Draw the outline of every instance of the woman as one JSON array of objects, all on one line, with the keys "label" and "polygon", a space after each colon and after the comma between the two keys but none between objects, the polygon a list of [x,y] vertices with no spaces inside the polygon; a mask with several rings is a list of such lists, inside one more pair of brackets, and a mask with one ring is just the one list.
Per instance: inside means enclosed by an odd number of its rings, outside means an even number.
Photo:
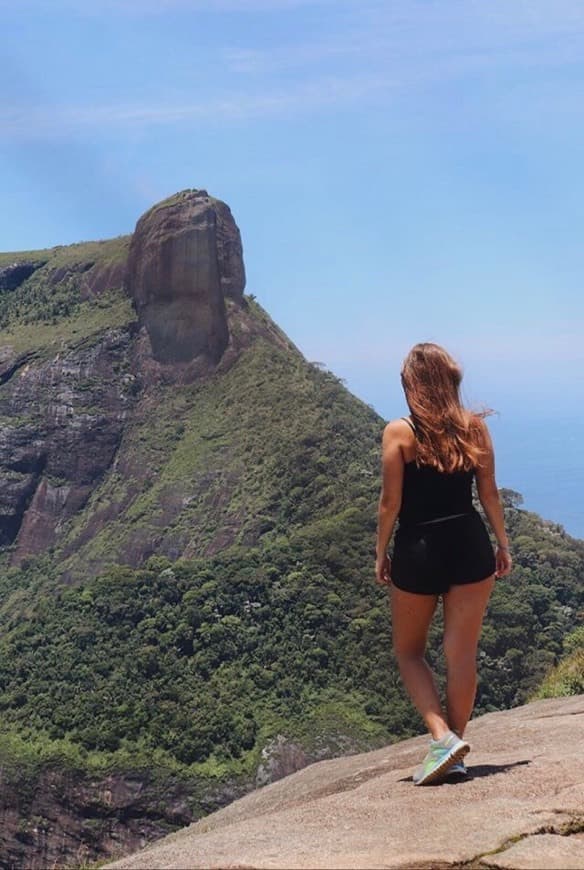
[{"label": "woman", "polygon": [[[394,650],[405,687],[424,720],[432,738],[429,751],[413,778],[416,786],[434,782],[453,772],[466,774],[462,760],[471,747],[462,737],[473,708],[476,690],[476,653],[483,617],[496,578],[509,574],[512,565],[501,502],[495,480],[493,446],[482,415],[464,409],[460,399],[461,368],[443,348],[429,342],[414,346],[404,361],[401,378],[411,417],[390,422],[384,430],[382,452],[382,487],[379,506],[376,571],[376,582],[390,586]],[[442,708],[432,674],[425,659],[427,634],[440,595],[443,599],[444,623],[443,645],[447,669],[446,710]],[[472,479],[476,479],[479,499],[498,544],[495,554],[482,519],[472,504]],[[392,562],[386,552],[397,519],[399,524],[395,537]]]}]

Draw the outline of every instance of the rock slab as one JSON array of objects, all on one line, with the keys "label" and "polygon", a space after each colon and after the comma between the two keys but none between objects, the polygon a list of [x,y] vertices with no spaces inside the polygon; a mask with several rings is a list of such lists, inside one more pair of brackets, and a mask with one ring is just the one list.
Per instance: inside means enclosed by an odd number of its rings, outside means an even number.
[{"label": "rock slab", "polygon": [[584,696],[541,701],[508,711],[488,714],[470,723],[467,735],[473,751],[468,757],[470,779],[425,787],[412,786],[412,771],[426,750],[426,738],[419,737],[369,753],[320,762],[254,792],[136,854],[107,866],[129,870],[165,868],[221,868],[227,870],[258,868],[327,868],[331,870],[388,868],[493,867],[537,870],[547,868],[584,868]]},{"label": "rock slab", "polygon": [[180,193],[158,204],[143,215],[137,223],[130,247],[125,284],[126,291],[132,299],[141,325],[145,327],[149,337],[153,357],[162,364],[186,363],[201,355],[214,364],[219,361],[228,344],[229,334],[225,304],[225,296],[241,301],[245,282],[240,234],[228,207],[202,190],[189,190]]}]

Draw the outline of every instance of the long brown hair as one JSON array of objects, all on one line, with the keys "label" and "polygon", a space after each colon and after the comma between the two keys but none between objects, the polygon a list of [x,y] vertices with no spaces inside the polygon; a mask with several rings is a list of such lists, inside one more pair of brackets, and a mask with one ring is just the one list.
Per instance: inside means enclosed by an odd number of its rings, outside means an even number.
[{"label": "long brown hair", "polygon": [[471,412],[463,407],[460,396],[460,386],[462,379],[462,369],[445,349],[434,343],[419,343],[412,348],[403,363],[401,378],[406,398],[416,430],[417,442],[416,464],[431,466],[442,472],[467,471],[478,465],[485,451],[482,420],[491,411]]}]

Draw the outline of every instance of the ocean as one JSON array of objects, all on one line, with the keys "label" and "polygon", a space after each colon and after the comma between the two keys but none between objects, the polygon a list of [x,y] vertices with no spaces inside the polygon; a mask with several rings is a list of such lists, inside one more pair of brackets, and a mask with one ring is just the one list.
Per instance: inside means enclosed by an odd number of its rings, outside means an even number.
[{"label": "ocean", "polygon": [[539,514],[545,519],[561,524],[570,536],[584,539],[584,464],[582,456],[584,445],[584,412],[580,406],[550,415],[544,415],[536,410],[527,413],[492,415],[487,420],[495,447],[497,484],[515,490],[524,497],[523,507]]},{"label": "ocean", "polygon": [[[499,487],[515,490],[523,496],[523,508],[535,512],[545,519],[562,525],[568,534],[584,540],[584,397],[581,389],[570,391],[563,388],[553,396],[548,388],[546,395],[497,396],[497,389],[475,388],[474,394],[481,397],[493,395],[498,399],[491,405],[496,412],[488,416],[486,420],[495,448],[497,483]],[[355,394],[372,398],[374,407],[387,421],[408,413],[403,397],[391,384],[391,391],[375,383],[355,379],[353,386]],[[480,409],[484,403],[463,396],[464,404],[470,408]]]},{"label": "ocean", "polygon": [[[495,448],[497,485],[520,492],[524,500],[522,507],[536,513],[544,519],[560,524],[571,537],[584,539],[584,390],[580,380],[573,376],[569,378],[543,379],[540,373],[527,371],[522,373],[509,372],[510,384],[504,392],[500,379],[475,373],[474,383],[465,375],[462,399],[466,407],[479,410],[487,405],[495,410],[486,420]],[[386,421],[409,413],[397,379],[386,379],[383,372],[367,370],[349,370],[340,372],[345,377],[348,387],[354,394],[370,404]]]}]

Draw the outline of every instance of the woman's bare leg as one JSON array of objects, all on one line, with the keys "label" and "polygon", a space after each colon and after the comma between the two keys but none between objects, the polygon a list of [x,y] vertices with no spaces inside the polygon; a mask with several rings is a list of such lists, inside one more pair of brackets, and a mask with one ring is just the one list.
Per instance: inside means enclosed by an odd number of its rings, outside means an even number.
[{"label": "woman's bare leg", "polygon": [[450,730],[442,709],[432,673],[425,659],[425,653],[428,630],[439,596],[416,594],[397,589],[392,583],[391,588],[391,602],[393,646],[404,685],[412,701],[422,716],[434,739],[440,739]]},{"label": "woman's bare leg", "polygon": [[448,721],[452,730],[461,737],[470,718],[475,700],[477,680],[476,675],[476,663],[477,649],[484,615],[495,581],[494,576],[476,583],[454,586],[443,596],[444,610],[444,637],[443,644],[447,667],[447,688],[446,692]]}]

